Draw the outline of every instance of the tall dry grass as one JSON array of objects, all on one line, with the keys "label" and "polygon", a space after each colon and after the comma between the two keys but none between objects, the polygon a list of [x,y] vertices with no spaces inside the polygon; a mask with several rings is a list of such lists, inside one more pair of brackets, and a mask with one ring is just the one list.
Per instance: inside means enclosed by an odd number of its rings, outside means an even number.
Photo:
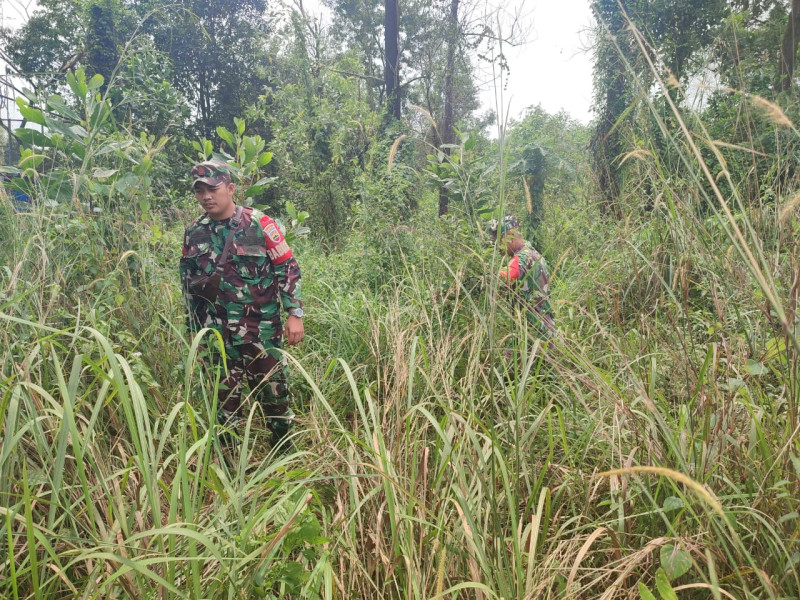
[{"label": "tall dry grass", "polygon": [[297,246],[308,281],[307,342],[289,356],[299,420],[293,455],[271,455],[255,409],[238,448],[220,446],[215,420],[217,380],[196,361],[203,339],[186,339],[173,259],[179,253],[179,230],[144,221],[118,245],[103,245],[95,227],[125,229],[114,222],[43,206],[27,214],[13,213],[6,198],[0,202],[0,426],[4,438],[0,455],[0,596],[12,598],[625,598],[638,597],[791,598],[800,595],[798,394],[796,201],[787,197],[779,206],[753,205],[724,194],[676,107],[678,157],[691,173],[678,186],[654,151],[631,154],[659,200],[620,223],[606,221],[589,205],[550,214],[547,254],[560,257],[553,287],[559,334],[546,345],[532,335],[523,316],[512,311],[494,276],[500,257],[490,257],[457,225],[425,218],[436,202],[427,197],[418,222],[408,226],[421,251],[410,252],[399,243],[381,287],[345,277],[364,256],[357,244],[330,258],[311,246]]}]

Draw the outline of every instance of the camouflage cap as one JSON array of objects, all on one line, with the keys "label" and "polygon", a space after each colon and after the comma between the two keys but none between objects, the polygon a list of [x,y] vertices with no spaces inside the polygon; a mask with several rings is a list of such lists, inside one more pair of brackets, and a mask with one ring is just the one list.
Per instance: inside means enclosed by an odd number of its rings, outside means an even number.
[{"label": "camouflage cap", "polygon": [[196,165],[191,169],[192,184],[193,188],[199,181],[212,187],[216,187],[223,184],[227,184],[231,183],[231,170],[228,164],[216,161],[207,161]]},{"label": "camouflage cap", "polygon": [[520,227],[519,221],[512,215],[505,215],[500,221],[498,229],[498,232],[501,237],[509,231],[513,229],[519,229]]},{"label": "camouflage cap", "polygon": [[485,230],[486,232],[492,240],[495,240],[497,236],[498,224],[498,219],[491,219],[486,225]]}]

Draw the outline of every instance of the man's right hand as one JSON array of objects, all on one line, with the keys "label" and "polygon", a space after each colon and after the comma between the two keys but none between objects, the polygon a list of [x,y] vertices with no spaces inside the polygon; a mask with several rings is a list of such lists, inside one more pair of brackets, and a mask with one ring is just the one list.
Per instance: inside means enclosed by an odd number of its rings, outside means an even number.
[{"label": "man's right hand", "polygon": [[286,321],[285,330],[286,342],[289,346],[298,344],[304,337],[304,327],[302,318],[293,316],[289,316]]}]

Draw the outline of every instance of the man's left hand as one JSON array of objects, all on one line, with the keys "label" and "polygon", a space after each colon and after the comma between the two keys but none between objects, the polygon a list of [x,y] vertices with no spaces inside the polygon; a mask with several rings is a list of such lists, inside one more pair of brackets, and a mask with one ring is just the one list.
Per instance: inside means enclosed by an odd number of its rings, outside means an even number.
[{"label": "man's left hand", "polygon": [[304,327],[302,318],[293,316],[289,316],[286,321],[285,328],[286,342],[289,346],[298,344],[304,338]]}]

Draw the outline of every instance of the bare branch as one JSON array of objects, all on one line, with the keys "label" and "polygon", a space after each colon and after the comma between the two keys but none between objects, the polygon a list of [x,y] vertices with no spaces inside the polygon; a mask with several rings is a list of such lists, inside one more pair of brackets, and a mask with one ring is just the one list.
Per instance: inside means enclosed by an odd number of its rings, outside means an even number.
[{"label": "bare branch", "polygon": [[30,11],[36,7],[36,0],[30,0],[25,1],[21,0],[3,0],[7,7],[9,7],[24,21],[29,20],[31,15]]}]

